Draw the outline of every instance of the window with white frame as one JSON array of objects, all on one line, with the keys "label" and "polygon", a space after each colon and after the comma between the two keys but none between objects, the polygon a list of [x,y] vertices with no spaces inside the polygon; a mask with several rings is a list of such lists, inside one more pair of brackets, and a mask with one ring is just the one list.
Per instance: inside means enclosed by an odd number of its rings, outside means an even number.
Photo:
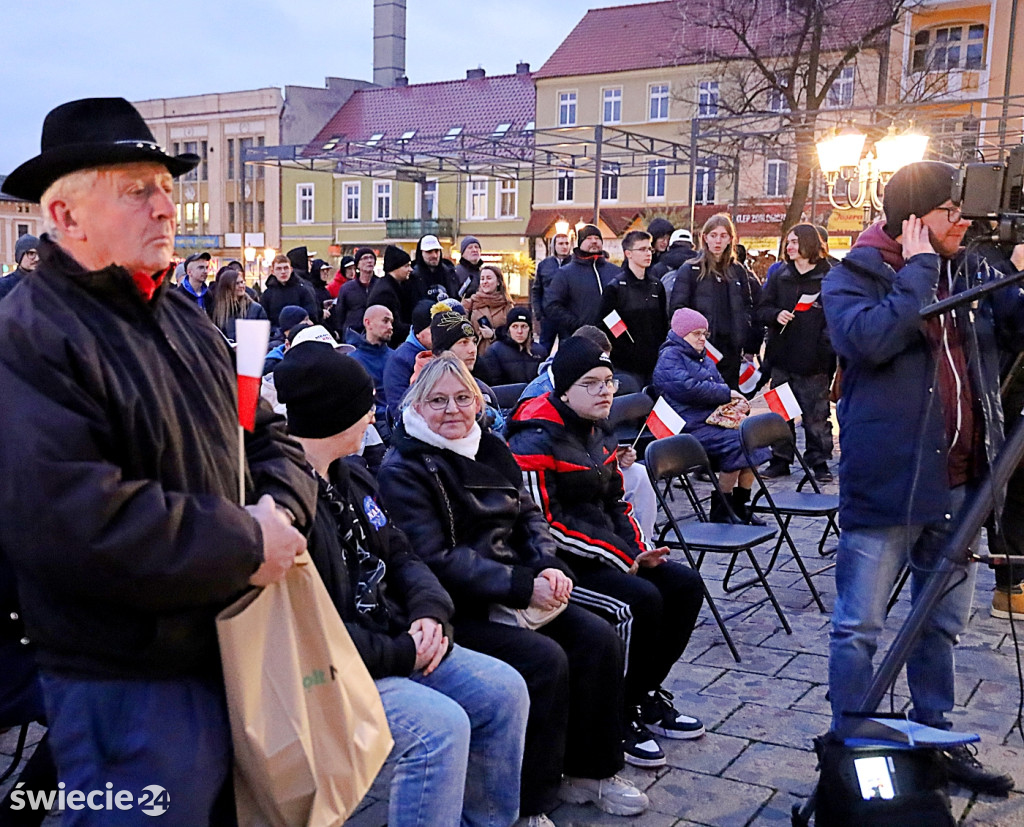
[{"label": "window with white frame", "polygon": [[391,219],[392,211],[392,181],[374,181],[373,186],[374,197],[373,200],[373,221],[386,221]]},{"label": "window with white frame", "polygon": [[361,184],[358,182],[345,182],[342,187],[343,199],[343,221],[350,222],[357,222],[361,220],[360,217]]},{"label": "window with white frame", "polygon": [[601,178],[601,201],[613,202],[618,200],[620,172],[620,165],[617,163],[604,163]]},{"label": "window with white frame", "polygon": [[438,201],[437,197],[438,187],[438,182],[435,180],[429,180],[422,184],[417,184],[416,218],[423,218],[423,211],[425,206],[426,218],[435,219],[438,217]]},{"label": "window with white frame", "polygon": [[475,178],[471,177],[468,183],[467,204],[466,219],[483,219],[487,218],[488,212],[487,206],[488,196],[488,181],[484,178]]},{"label": "window with white frame", "polygon": [[665,198],[666,189],[667,161],[659,159],[648,161],[647,184],[647,198],[650,200],[659,200]]},{"label": "window with white frame", "polygon": [[783,197],[787,195],[788,191],[788,161],[777,159],[768,159],[766,166],[765,189],[766,196],[773,197]]},{"label": "window with white frame", "polygon": [[507,218],[515,217],[517,215],[518,203],[518,182],[514,179],[499,179],[498,184],[498,196],[497,211],[498,217]]},{"label": "window with white frame", "polygon": [[714,117],[718,115],[719,103],[719,81],[700,81],[698,88],[698,117]]},{"label": "window with white frame", "polygon": [[665,83],[652,84],[649,88],[649,120],[666,120],[669,116],[669,84]]},{"label": "window with white frame", "polygon": [[785,77],[780,74],[775,74],[775,85],[768,90],[767,95],[767,109],[771,112],[788,112],[789,108],[785,92],[787,85]]},{"label": "window with white frame", "polygon": [[301,183],[296,185],[296,223],[314,223],[314,184],[310,183]]},{"label": "window with white frame", "polygon": [[607,124],[616,124],[621,122],[622,92],[621,86],[614,88],[607,88],[603,90],[603,102],[602,123]]},{"label": "window with white frame", "polygon": [[714,165],[701,165],[696,167],[695,194],[694,203],[699,204],[709,204],[715,202],[716,175],[716,169]]},{"label": "window with white frame", "polygon": [[570,170],[558,170],[556,176],[556,202],[572,202],[574,198],[574,172]]},{"label": "window with white frame", "polygon": [[852,106],[854,97],[855,67],[849,64],[843,68],[829,89],[826,101],[827,106],[833,108],[847,108]]},{"label": "window with white frame", "polygon": [[576,125],[577,113],[577,93],[574,91],[559,92],[559,103],[558,122],[559,126],[572,126]]},{"label": "window with white frame", "polygon": [[919,31],[915,33],[911,68],[913,72],[954,70],[959,69],[982,69],[985,63],[986,28],[984,24],[963,24],[951,26],[947,25]]}]

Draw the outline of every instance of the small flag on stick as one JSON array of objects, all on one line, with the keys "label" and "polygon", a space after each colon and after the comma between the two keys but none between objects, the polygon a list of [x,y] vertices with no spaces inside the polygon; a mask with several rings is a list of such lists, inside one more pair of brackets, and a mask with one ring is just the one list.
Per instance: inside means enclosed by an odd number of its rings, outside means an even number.
[{"label": "small flag on stick", "polygon": [[685,421],[671,406],[665,397],[661,397],[655,405],[645,424],[654,436],[658,439],[679,434],[685,426]]},{"label": "small flag on stick", "polygon": [[710,341],[705,341],[705,349],[706,353],[713,363],[717,365],[722,357],[722,352],[717,349]]},{"label": "small flag on stick", "polygon": [[753,393],[762,377],[760,372],[753,362],[749,361],[744,361],[741,367],[739,375],[739,388],[742,393],[747,394]]},{"label": "small flag on stick", "polygon": [[788,383],[784,383],[764,393],[764,399],[770,409],[788,421],[802,414],[802,410],[799,405]]},{"label": "small flag on stick", "polygon": [[811,309],[819,297],[820,295],[820,290],[818,293],[810,294],[802,294],[799,299],[794,309],[793,313],[803,312]]},{"label": "small flag on stick", "polygon": [[612,310],[608,315],[604,317],[602,321],[611,333],[613,337],[617,338],[625,333],[632,342],[633,338],[629,332],[626,324],[616,310]]},{"label": "small flag on stick", "polygon": [[270,324],[268,320],[236,320],[236,354],[239,424],[247,430],[253,431],[255,427],[255,415],[260,393],[263,361],[266,355],[270,332]]}]

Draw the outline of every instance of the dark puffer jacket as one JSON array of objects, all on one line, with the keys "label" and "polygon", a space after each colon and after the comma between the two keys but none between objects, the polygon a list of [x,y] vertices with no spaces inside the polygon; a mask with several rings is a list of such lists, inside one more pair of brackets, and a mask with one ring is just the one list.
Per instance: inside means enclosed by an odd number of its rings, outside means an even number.
[{"label": "dark puffer jacket", "polygon": [[411,438],[400,423],[394,432],[390,448],[377,477],[384,500],[397,526],[407,533],[412,549],[427,563],[454,599],[459,615],[486,617],[492,602],[515,608],[526,608],[531,600],[534,578],[542,569],[553,567],[572,575],[567,566],[556,558],[556,548],[542,513],[524,488],[522,474],[504,441],[490,433],[484,433],[474,460]]},{"label": "dark puffer jacket", "polygon": [[577,249],[574,253],[573,258],[559,269],[553,279],[545,299],[544,314],[554,327],[557,335],[563,339],[569,337],[581,326],[598,324],[601,299],[605,287],[621,275],[622,270],[599,254],[595,256],[584,255]]},{"label": "dark puffer jacket", "polygon": [[648,383],[658,357],[658,351],[668,331],[667,302],[664,285],[647,270],[643,278],[638,278],[631,272],[627,271],[605,288],[599,312],[599,318],[604,319],[612,310],[616,310],[627,327],[627,332],[615,339],[609,328],[609,335],[614,343],[611,356],[613,363],[617,369],[635,373],[643,385]]},{"label": "dark puffer jacket", "polygon": [[[16,572],[28,636],[37,644],[40,667],[89,677],[150,679],[221,673],[214,618],[242,590],[263,559],[260,524],[238,503],[238,426],[235,371],[228,344],[202,311],[164,281],[147,304],[127,271],[115,266],[89,273],[44,236],[39,269],[0,305],[0,413],[13,438],[0,440],[0,488],[6,511],[0,525],[0,543]],[[285,434],[284,422],[264,404],[259,409],[256,432],[246,435],[248,503],[265,493],[295,513],[301,527],[310,525],[316,488],[306,469],[301,448]]]},{"label": "dark puffer jacket", "polygon": [[286,284],[282,284],[273,274],[268,278],[261,299],[261,303],[273,327],[279,327],[279,316],[281,311],[285,306],[294,305],[302,307],[313,321],[321,317],[313,288],[304,280],[293,273]]},{"label": "dark puffer jacket", "polygon": [[419,242],[417,244],[412,275],[414,279],[418,279],[419,284],[426,292],[426,296],[435,301],[440,301],[438,288],[442,289],[447,296],[454,298],[458,295],[458,282],[454,264],[449,260],[442,257],[436,267],[429,266],[423,256]]},{"label": "dark puffer jacket", "polygon": [[330,328],[343,340],[348,330],[363,331],[363,319],[367,305],[368,294],[375,280],[372,276],[370,282],[365,286],[356,278],[346,282],[341,288],[329,321]]},{"label": "dark puffer jacket", "polygon": [[567,405],[545,393],[521,406],[507,426],[509,445],[522,471],[531,495],[542,508],[561,556],[566,560],[581,559],[590,562],[595,560],[623,571],[629,571],[635,557],[648,546],[641,530],[632,516],[632,507],[623,500],[623,479],[616,460],[616,439],[605,424],[581,419]]},{"label": "dark puffer jacket", "polygon": [[[834,372],[835,356],[830,343],[825,315],[820,298],[822,282],[830,267],[827,261],[819,260],[811,271],[801,274],[790,264],[767,283],[762,290],[756,313],[756,322],[767,327],[766,361],[771,365],[799,375],[830,374]],[[783,327],[776,319],[782,310],[793,312],[802,295],[815,295],[819,296],[810,309],[797,312],[794,318]]]},{"label": "dark puffer jacket", "polygon": [[380,305],[388,308],[393,313],[393,332],[391,343],[396,346],[405,340],[411,330],[411,319],[412,305],[407,305],[402,293],[402,284],[390,274],[386,274],[382,277],[373,279],[367,296],[366,307]]},{"label": "dark puffer jacket", "polygon": [[[748,313],[744,300],[746,272],[740,264],[729,265],[720,283],[712,273],[703,279],[698,279],[699,270],[692,260],[678,270],[669,303],[669,316],[681,307],[688,307],[696,310],[706,317],[709,323],[709,339],[716,347],[741,349],[746,343],[750,329]],[[716,324],[717,312],[716,289],[720,289],[723,281],[726,289],[725,314],[721,324]]]},{"label": "dark puffer jacket", "polygon": [[731,391],[718,372],[712,360],[703,352],[699,352],[675,332],[670,332],[661,350],[653,378],[653,382],[658,391],[687,423],[685,431],[690,433],[697,426],[705,423],[707,418],[717,407],[730,401]]},{"label": "dark puffer jacket", "polygon": [[[337,462],[332,466],[331,485],[320,479],[316,516],[309,540],[310,555],[370,674],[376,679],[391,676],[408,677],[415,667],[416,648],[412,637],[406,633],[413,620],[431,618],[443,624],[449,640],[453,640],[450,622],[453,611],[451,599],[430,570],[411,550],[405,534],[397,529],[380,505],[376,484],[368,471],[354,460]],[[379,560],[385,567],[384,576],[362,600],[374,603],[374,608],[361,612],[356,607],[355,584],[360,582],[360,569],[375,568]],[[351,537],[346,543],[341,537],[347,534]],[[360,561],[360,549],[367,554]]]},{"label": "dark puffer jacket", "polygon": [[521,383],[528,383],[537,377],[540,365],[546,357],[546,350],[536,343],[531,343],[531,352],[527,352],[524,348],[510,339],[504,328],[498,328],[496,341],[489,347],[479,359],[474,369],[474,374],[491,386]]},{"label": "dark puffer jacket", "polygon": [[700,254],[694,248],[692,242],[678,241],[667,249],[659,258],[657,264],[652,264],[651,272],[654,277],[664,280],[665,275],[676,270],[685,263]]}]

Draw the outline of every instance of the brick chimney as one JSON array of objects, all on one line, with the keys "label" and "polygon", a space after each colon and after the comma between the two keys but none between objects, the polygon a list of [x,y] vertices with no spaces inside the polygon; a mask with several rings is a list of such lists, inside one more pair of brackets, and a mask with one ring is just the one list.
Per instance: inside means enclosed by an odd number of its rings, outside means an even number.
[{"label": "brick chimney", "polygon": [[374,0],[373,52],[374,56],[373,83],[388,87],[395,86],[397,79],[405,76],[406,12],[406,0]]},{"label": "brick chimney", "polygon": [[478,67],[474,69],[467,69],[466,74],[466,79],[480,79],[486,77],[486,71],[482,67]]}]

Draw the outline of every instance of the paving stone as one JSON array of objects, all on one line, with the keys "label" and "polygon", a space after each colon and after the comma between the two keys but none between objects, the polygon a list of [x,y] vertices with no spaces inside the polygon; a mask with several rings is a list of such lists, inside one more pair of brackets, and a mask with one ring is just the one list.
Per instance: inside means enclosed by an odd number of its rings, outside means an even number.
[{"label": "paving stone", "polygon": [[828,660],[827,656],[805,653],[798,654],[777,673],[778,677],[788,678],[808,681],[812,683],[827,683],[828,677]]},{"label": "paving stone", "polygon": [[672,668],[666,681],[666,687],[675,694],[677,698],[696,696],[698,692],[723,675],[726,670],[721,668],[705,666],[699,664],[679,662]]},{"label": "paving stone", "polygon": [[732,657],[727,647],[712,648],[697,660],[698,665],[726,668],[738,671],[756,673],[766,675],[773,675],[779,672],[795,655],[776,650],[746,647],[741,650],[740,654],[743,659],[741,663],[736,663]]},{"label": "paving stone", "polygon": [[964,827],[1007,827],[1011,825],[1018,827],[1024,824],[1024,795],[1012,793],[1006,798],[998,798],[987,796],[979,796],[971,802],[960,824]]},{"label": "paving stone", "polygon": [[752,740],[804,750],[812,749],[812,739],[829,730],[830,716],[793,709],[779,709],[748,702],[719,726],[718,732]]},{"label": "paving stone", "polygon": [[604,813],[592,805],[560,804],[549,816],[558,827],[623,827],[627,824],[631,827],[684,827],[696,823],[680,820],[674,816],[656,811],[652,808],[640,816],[630,818],[625,822],[621,816],[615,816]]},{"label": "paving stone", "polygon": [[[718,775],[746,749],[750,742],[744,738],[740,738],[709,731],[701,738],[687,741],[667,739],[659,739],[659,743],[665,752],[670,767],[711,775]],[[752,780],[756,783],[764,783],[756,779],[738,779],[742,780]]]},{"label": "paving stone", "polygon": [[753,813],[773,795],[771,788],[681,770],[677,770],[660,779],[648,792],[651,799],[651,808],[659,812],[680,817],[713,827],[742,827],[749,822]]},{"label": "paving stone", "polygon": [[817,780],[815,768],[817,759],[814,753],[804,749],[798,749],[765,743],[756,743],[750,745],[738,758],[721,773],[723,777],[761,785],[768,785],[790,795],[805,798],[812,793]]},{"label": "paving stone", "polygon": [[746,703],[756,703],[783,708],[790,706],[799,698],[803,696],[811,685],[807,682],[768,677],[750,673],[732,671],[727,673],[703,690],[702,694],[731,698],[735,698]]}]

